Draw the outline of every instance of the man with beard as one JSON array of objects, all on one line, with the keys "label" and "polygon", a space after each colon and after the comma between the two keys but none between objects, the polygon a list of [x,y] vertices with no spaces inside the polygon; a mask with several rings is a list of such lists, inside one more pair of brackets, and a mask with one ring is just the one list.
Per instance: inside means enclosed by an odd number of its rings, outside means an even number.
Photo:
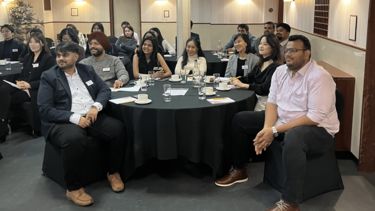
[{"label": "man with beard", "polygon": [[294,35],[289,37],[285,52],[286,64],[278,67],[273,75],[265,111],[258,112],[244,111],[235,115],[232,122],[232,156],[233,168],[226,176],[216,181],[216,185],[223,187],[231,186],[237,183],[246,182],[248,178],[246,165],[253,151],[257,155],[262,154],[270,145],[280,141],[283,146],[282,153],[282,159],[285,176],[285,186],[282,192],[281,200],[276,205],[268,211],[300,211],[298,203],[302,200],[305,174],[307,166],[307,155],[325,153],[334,146],[334,135],[339,131],[339,122],[335,105],[335,92],[336,86],[330,74],[311,59],[311,46],[309,40],[301,35]]},{"label": "man with beard", "polygon": [[72,42],[60,43],[56,48],[56,63],[58,64],[42,74],[38,96],[38,105],[42,120],[42,133],[49,142],[60,150],[63,162],[64,178],[67,187],[66,194],[67,198],[76,204],[82,206],[87,206],[93,204],[93,198],[85,192],[83,186],[86,182],[84,181],[83,162],[88,141],[88,136],[92,136],[104,142],[108,145],[108,170],[107,177],[111,187],[114,192],[120,192],[124,190],[124,186],[119,173],[122,163],[124,148],[124,127],[121,122],[101,112],[106,103],[110,99],[111,91],[101,78],[97,75],[91,66],[77,63],[80,53],[80,46]]},{"label": "man with beard", "polygon": [[280,49],[281,55],[280,59],[281,58],[279,62],[280,64],[284,64],[285,63],[285,59],[284,54],[285,48],[288,41],[289,36],[291,29],[291,27],[286,23],[278,23],[276,27],[276,35],[279,40],[280,44]]},{"label": "man with beard", "polygon": [[[269,21],[265,23],[264,24],[264,31],[263,35],[274,34],[275,32],[275,24],[273,22]],[[258,37],[260,38],[257,38],[254,45],[255,53],[259,53],[259,46],[262,36]]]},{"label": "man with beard", "polygon": [[127,71],[125,67],[119,58],[107,54],[104,52],[110,48],[110,44],[106,35],[102,32],[93,32],[89,37],[88,41],[90,50],[92,56],[91,56],[80,61],[80,63],[92,66],[97,74],[102,78],[109,87],[119,88],[126,84],[129,80],[129,76]]}]

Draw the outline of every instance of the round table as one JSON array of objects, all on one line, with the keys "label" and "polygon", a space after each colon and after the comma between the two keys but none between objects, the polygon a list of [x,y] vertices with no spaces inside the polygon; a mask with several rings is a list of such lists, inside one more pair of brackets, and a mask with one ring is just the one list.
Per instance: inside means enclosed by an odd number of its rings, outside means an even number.
[{"label": "round table", "polygon": [[[199,100],[198,95],[197,88],[194,88],[191,82],[184,84],[165,81],[155,81],[155,85],[148,88],[147,92],[112,92],[112,98],[118,98],[128,96],[135,96],[139,93],[147,93],[152,101],[150,104],[140,105],[134,103],[118,104],[109,103],[109,109],[112,115],[124,122],[127,129],[127,144],[125,162],[123,170],[124,175],[129,176],[136,168],[141,166],[151,159],[167,160],[182,157],[196,163],[203,163],[208,165],[212,168],[214,177],[222,174],[227,158],[228,150],[224,150],[229,144],[230,140],[231,122],[235,113],[245,110],[253,110],[255,103],[255,97],[254,92],[247,90],[242,90],[236,89],[224,92],[218,90],[216,96],[225,97],[229,97],[235,101],[234,103],[222,104],[212,104],[205,100]],[[162,89],[164,83],[171,83],[173,88],[189,88],[188,92],[183,96],[172,96],[172,102],[163,102]]]}]

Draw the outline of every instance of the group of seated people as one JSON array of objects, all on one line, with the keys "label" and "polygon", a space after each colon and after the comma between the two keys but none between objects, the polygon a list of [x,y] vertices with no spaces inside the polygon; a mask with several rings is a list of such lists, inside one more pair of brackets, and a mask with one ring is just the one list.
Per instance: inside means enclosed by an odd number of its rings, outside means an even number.
[{"label": "group of seated people", "polygon": [[[7,117],[10,107],[29,100],[39,110],[42,124],[41,131],[47,141],[62,149],[63,162],[67,187],[66,196],[76,204],[83,206],[90,205],[95,201],[83,188],[80,168],[85,164],[81,162],[88,136],[100,137],[108,143],[109,168],[107,177],[113,191],[120,192],[126,188],[119,174],[124,151],[124,125],[119,121],[101,112],[112,95],[109,87],[120,88],[129,82],[129,75],[124,63],[130,62],[135,80],[142,74],[147,74],[152,70],[155,78],[165,78],[173,74],[163,57],[165,53],[175,53],[173,47],[164,39],[158,28],[151,28],[139,42],[136,38],[133,28],[126,22],[123,27],[123,34],[112,47],[104,31],[103,24],[95,23],[88,38],[88,48],[91,56],[85,58],[84,44],[79,42],[77,30],[70,27],[63,29],[60,34],[61,41],[54,50],[56,59],[50,54],[43,32],[31,32],[26,43],[28,52],[22,59],[23,67],[22,73],[14,80],[20,89],[15,88],[6,83],[0,82],[0,120],[0,137],[4,140],[8,132]],[[217,186],[226,187],[248,180],[246,164],[251,156],[262,154],[275,140],[284,142],[286,151],[283,155],[283,162],[286,167],[286,188],[282,193],[282,198],[270,211],[299,210],[298,203],[302,193],[303,168],[306,168],[306,154],[324,151],[333,143],[334,134],[338,132],[339,123],[335,106],[335,84],[331,76],[311,59],[311,46],[309,40],[301,35],[289,36],[290,28],[286,23],[277,24],[277,34],[273,23],[267,21],[264,34],[257,39],[248,33],[248,26],[239,24],[239,31],[230,40],[226,48],[233,48],[234,54],[230,56],[224,76],[231,78],[230,82],[238,88],[255,91],[257,101],[254,111],[242,111],[233,117],[231,145],[226,150],[231,150],[233,167],[227,175],[214,181]],[[196,67],[203,76],[207,71],[207,63],[199,40],[192,37],[187,40],[183,54],[179,57],[175,69],[175,74],[187,74]],[[17,59],[13,53],[23,51],[22,47],[11,38],[14,31],[11,26],[5,25],[0,28],[6,41],[0,43],[0,59],[6,58]],[[108,54],[109,49],[116,47],[125,60]],[[29,90],[30,96],[24,91]]]}]

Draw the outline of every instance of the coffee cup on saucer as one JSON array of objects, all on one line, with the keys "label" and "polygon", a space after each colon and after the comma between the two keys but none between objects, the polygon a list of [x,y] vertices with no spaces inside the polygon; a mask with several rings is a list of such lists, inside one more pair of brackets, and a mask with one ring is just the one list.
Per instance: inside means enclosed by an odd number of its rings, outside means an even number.
[{"label": "coffee cup on saucer", "polygon": [[138,94],[138,101],[142,101],[141,102],[149,100],[148,99],[148,94]]},{"label": "coffee cup on saucer", "polygon": [[213,87],[205,87],[205,94],[208,95],[213,95],[214,94],[214,90]]},{"label": "coffee cup on saucer", "polygon": [[228,84],[224,82],[220,82],[222,83],[219,83],[219,89],[223,90],[227,90],[228,88]]},{"label": "coffee cup on saucer", "polygon": [[7,61],[5,60],[0,60],[0,65],[6,65]]},{"label": "coffee cup on saucer", "polygon": [[171,76],[171,80],[174,81],[178,81],[180,78],[180,76],[175,74]]}]

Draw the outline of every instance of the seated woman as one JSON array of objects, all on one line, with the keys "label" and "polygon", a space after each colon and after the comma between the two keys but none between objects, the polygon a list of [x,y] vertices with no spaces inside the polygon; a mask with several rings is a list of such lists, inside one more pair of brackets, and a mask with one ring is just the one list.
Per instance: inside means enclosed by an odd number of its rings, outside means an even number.
[{"label": "seated woman", "polygon": [[95,22],[92,26],[91,30],[91,34],[93,32],[100,32],[105,33],[104,31],[104,27],[102,23],[98,22]]},{"label": "seated woman", "polygon": [[87,39],[84,34],[79,31],[77,27],[73,24],[68,24],[67,23],[66,28],[70,28],[74,30],[76,33],[78,37],[78,41],[79,39],[78,44],[83,48],[84,48],[85,51],[87,46],[86,39],[87,41]]},{"label": "seated woman", "polygon": [[157,52],[157,43],[155,39],[151,37],[145,37],[142,41],[140,48],[134,56],[133,59],[133,69],[134,79],[138,79],[140,73],[144,74],[148,74],[148,71],[155,71],[154,76],[156,78],[164,78],[168,77],[172,74],[163,57],[160,53]]},{"label": "seated woman", "polygon": [[119,37],[115,44],[116,48],[118,52],[118,55],[123,57],[123,61],[124,65],[131,63],[131,60],[134,54],[134,52],[137,47],[137,41],[134,37],[134,30],[132,26],[128,25],[123,28],[123,33],[124,35]]},{"label": "seated woman", "polygon": [[256,93],[257,99],[257,103],[254,110],[259,111],[265,110],[265,106],[267,101],[267,96],[268,96],[271,83],[272,76],[278,65],[277,61],[278,61],[280,53],[280,46],[279,42],[277,38],[274,34],[269,34],[261,36],[259,46],[259,57],[260,59],[257,65],[253,69],[246,77],[239,79],[234,77],[231,79],[231,83],[239,88],[252,90]]},{"label": "seated woman", "polygon": [[29,49],[30,53],[25,56],[24,60],[22,73],[18,76],[17,80],[12,82],[16,83],[19,89],[18,89],[4,82],[1,82],[0,87],[0,94],[1,98],[0,105],[0,141],[4,141],[8,132],[8,119],[8,113],[11,107],[22,104],[30,100],[33,108],[33,113],[37,115],[38,113],[37,104],[36,102],[39,85],[40,78],[42,73],[50,68],[55,65],[55,59],[51,55],[48,47],[45,38],[42,33],[34,33],[31,34],[27,45]]},{"label": "seated woman", "polygon": [[176,54],[176,50],[173,47],[168,41],[164,39],[159,29],[160,28],[154,27],[149,30],[155,33],[157,40],[159,46],[163,46],[162,47],[164,51],[162,52],[165,54],[169,54],[173,55]]},{"label": "seated woman", "polygon": [[[75,42],[73,43],[79,44],[79,39],[77,34],[75,30],[71,28],[64,28],[60,33],[58,37],[59,42]],[[80,45],[81,51],[79,60],[83,60],[81,59],[85,58],[85,51],[83,47],[81,46]]]},{"label": "seated woman", "polygon": [[161,54],[162,55],[166,54],[165,53],[164,49],[162,45],[158,43],[157,38],[157,36],[155,32],[150,30],[146,32],[145,33],[143,36],[142,40],[144,40],[146,38],[150,37],[154,38],[157,42],[157,52]]},{"label": "seated woman", "polygon": [[193,38],[189,38],[186,43],[186,46],[182,56],[178,59],[175,69],[175,74],[181,75],[181,70],[183,69],[189,72],[185,72],[185,74],[189,74],[190,70],[192,70],[196,67],[194,66],[197,65],[200,73],[200,75],[205,75],[205,74],[207,70],[207,65],[205,57],[203,52],[201,48],[200,42]]},{"label": "seated woman", "polygon": [[234,38],[234,42],[235,54],[231,55],[229,59],[226,70],[225,75],[225,77],[243,77],[248,75],[253,69],[258,62],[259,60],[258,56],[255,55],[251,53],[251,42],[249,39],[248,35],[244,34],[237,34]]}]

